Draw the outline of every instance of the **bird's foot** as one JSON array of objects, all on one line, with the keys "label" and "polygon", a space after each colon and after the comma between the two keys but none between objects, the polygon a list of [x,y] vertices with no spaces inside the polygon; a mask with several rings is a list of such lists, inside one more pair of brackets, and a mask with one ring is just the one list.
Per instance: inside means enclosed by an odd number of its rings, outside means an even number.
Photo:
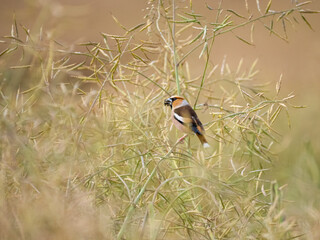
[{"label": "bird's foot", "polygon": [[178,140],[177,142],[179,143],[183,143],[185,138],[188,136],[187,134],[185,135]]}]

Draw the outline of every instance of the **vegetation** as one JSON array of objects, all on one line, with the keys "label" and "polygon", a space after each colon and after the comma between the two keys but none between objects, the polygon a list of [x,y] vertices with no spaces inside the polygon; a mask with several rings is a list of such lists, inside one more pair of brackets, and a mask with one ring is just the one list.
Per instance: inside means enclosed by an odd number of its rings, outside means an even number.
[{"label": "vegetation", "polygon": [[[272,0],[264,6],[256,0],[257,13],[247,7],[247,15],[240,14],[236,9],[225,9],[222,1],[216,6],[204,6],[215,18],[207,19],[193,9],[192,2],[164,1],[150,1],[144,21],[136,26],[125,27],[114,17],[115,22],[124,30],[121,36],[101,33],[101,42],[89,42],[81,44],[81,51],[73,51],[53,39],[47,38],[40,32],[33,32],[14,20],[11,34],[0,40],[5,49],[0,54],[1,133],[0,146],[1,155],[0,170],[0,239],[234,239],[284,239],[305,238],[307,221],[301,221],[286,211],[286,185],[280,185],[272,174],[277,155],[274,149],[281,139],[281,133],[273,126],[282,114],[290,126],[289,108],[301,107],[290,104],[293,95],[283,96],[281,92],[281,78],[273,88],[259,81],[255,62],[246,70],[241,59],[237,68],[232,70],[225,60],[218,65],[212,64],[215,40],[230,32],[245,44],[253,45],[254,25],[261,25],[273,35],[287,41],[286,26],[300,21],[311,28],[306,15],[318,12],[306,8],[309,2],[294,3],[290,9],[272,11]],[[162,104],[166,97],[175,94],[184,95],[198,112],[204,124],[211,148],[205,151],[194,136],[190,136],[183,145],[176,142],[180,133],[173,129],[169,118],[170,112]],[[202,68],[200,75],[193,72],[194,61]],[[249,38],[244,34],[249,29]]]}]

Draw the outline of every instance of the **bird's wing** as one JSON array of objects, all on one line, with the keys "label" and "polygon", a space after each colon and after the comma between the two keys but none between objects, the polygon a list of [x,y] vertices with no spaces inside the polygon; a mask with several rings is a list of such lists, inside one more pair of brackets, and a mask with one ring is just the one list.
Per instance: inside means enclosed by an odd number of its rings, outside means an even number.
[{"label": "bird's wing", "polygon": [[182,124],[185,125],[189,125],[189,126],[192,130],[194,132],[197,134],[203,134],[204,130],[203,126],[196,113],[192,108],[190,105],[187,105],[174,109],[173,114],[174,112],[174,118]]}]

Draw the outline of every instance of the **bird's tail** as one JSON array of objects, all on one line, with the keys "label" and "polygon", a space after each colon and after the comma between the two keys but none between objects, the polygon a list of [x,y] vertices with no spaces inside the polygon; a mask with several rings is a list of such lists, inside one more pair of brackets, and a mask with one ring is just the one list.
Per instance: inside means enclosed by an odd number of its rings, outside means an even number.
[{"label": "bird's tail", "polygon": [[204,148],[206,148],[210,147],[210,146],[207,141],[204,135],[200,134],[197,134],[198,137],[200,141]]}]

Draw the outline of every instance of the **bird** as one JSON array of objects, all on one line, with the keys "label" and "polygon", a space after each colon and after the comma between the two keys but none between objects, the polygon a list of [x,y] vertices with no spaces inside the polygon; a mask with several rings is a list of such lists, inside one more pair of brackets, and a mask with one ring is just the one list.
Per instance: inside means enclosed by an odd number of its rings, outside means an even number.
[{"label": "bird", "polygon": [[166,99],[165,98],[164,105],[166,106],[170,106],[171,110],[172,110],[171,117],[174,125],[181,131],[185,133],[187,134],[178,140],[181,141],[190,133],[195,133],[199,139],[203,147],[206,148],[210,147],[204,135],[205,133],[203,126],[196,113],[190,105],[183,97],[179,96],[172,96]]}]

